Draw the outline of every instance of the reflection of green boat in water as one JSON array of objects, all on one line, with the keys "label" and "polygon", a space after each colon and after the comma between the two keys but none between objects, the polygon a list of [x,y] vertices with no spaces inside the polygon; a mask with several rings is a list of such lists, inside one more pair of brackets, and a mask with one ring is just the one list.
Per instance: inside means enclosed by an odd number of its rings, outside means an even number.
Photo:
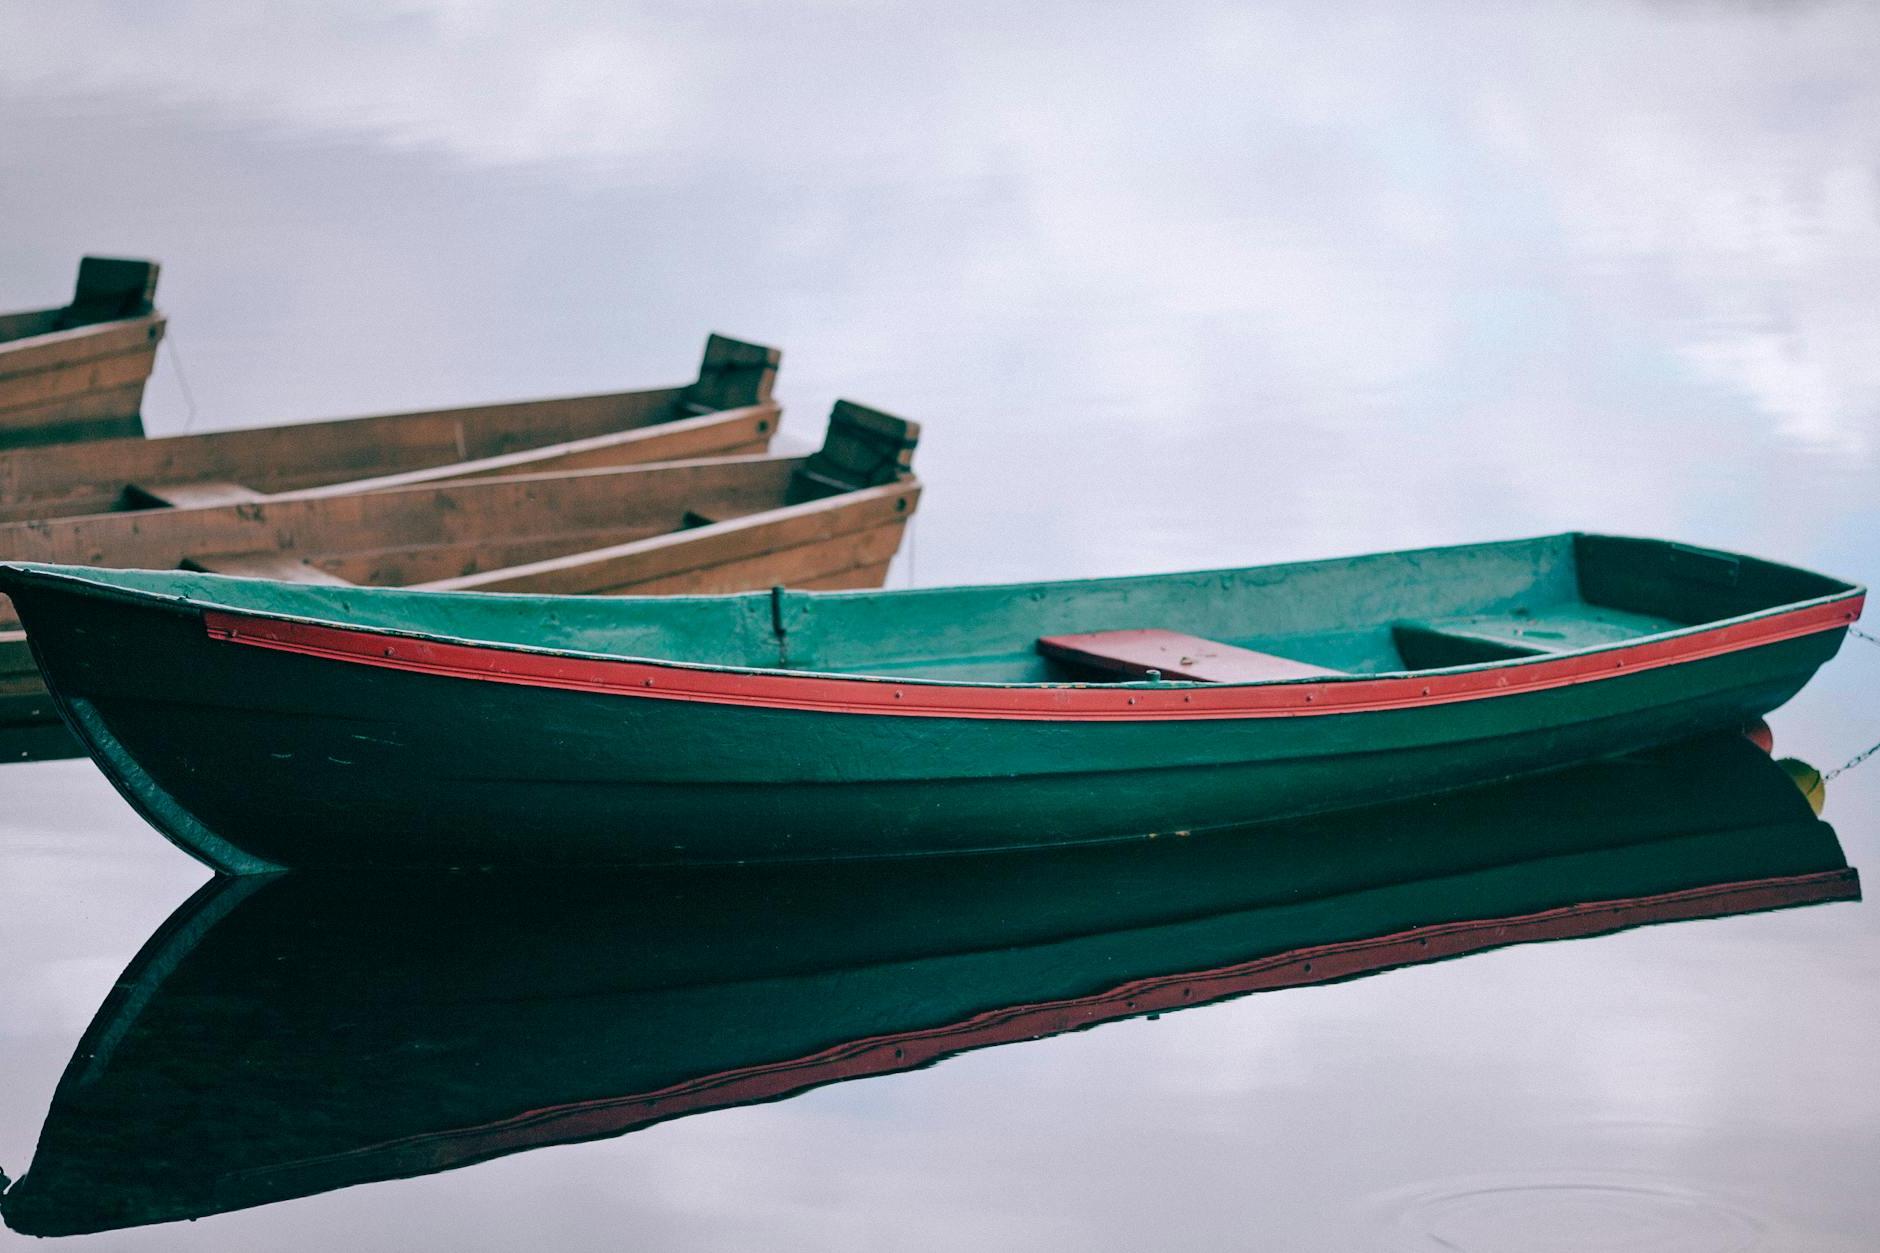
[{"label": "reflection of green boat in water", "polygon": [[216,880],[185,905],[145,947],[89,1029],[57,1091],[30,1171],[0,1200],[9,1226],[38,1235],[83,1232],[211,1214],[365,1182],[444,1170],[517,1150],[619,1134],[671,1117],[790,1095],[829,1082],[915,1068],[956,1053],[1264,990],[1330,981],[1521,942],[1587,936],[1641,925],[1859,897],[1837,840],[1781,769],[1743,740],[1701,743],[1448,799],[1236,833],[1004,856],[529,878],[280,876]]}]

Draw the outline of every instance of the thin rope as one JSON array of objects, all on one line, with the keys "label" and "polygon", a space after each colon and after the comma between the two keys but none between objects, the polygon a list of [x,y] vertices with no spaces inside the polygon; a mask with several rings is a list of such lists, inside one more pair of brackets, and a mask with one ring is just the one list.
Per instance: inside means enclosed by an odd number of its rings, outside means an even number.
[{"label": "thin rope", "polygon": [[908,523],[907,532],[907,541],[908,553],[906,586],[910,588],[916,586],[917,554],[917,540],[920,515],[916,514]]},{"label": "thin rope", "polygon": [[167,329],[162,342],[167,349],[179,386],[187,407],[187,417],[181,429],[185,432],[190,430],[197,418],[197,408],[192,391],[187,382],[179,353],[176,347],[175,331]]},{"label": "thin rope", "polygon": [[1848,633],[1857,638],[1880,646],[1880,637],[1855,626],[1848,626]]}]

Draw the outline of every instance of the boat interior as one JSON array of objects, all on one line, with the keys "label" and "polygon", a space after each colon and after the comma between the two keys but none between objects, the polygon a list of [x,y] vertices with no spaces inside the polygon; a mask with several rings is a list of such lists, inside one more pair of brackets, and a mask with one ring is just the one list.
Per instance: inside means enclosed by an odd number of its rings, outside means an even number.
[{"label": "boat interior", "polygon": [[1255,682],[1430,670],[1576,652],[1857,591],[1852,584],[1761,560],[1655,540],[1566,534],[1523,540],[1236,570],[1074,582],[813,595],[789,592],[647,600],[545,599],[531,596],[445,597],[395,590],[292,588],[166,573],[84,572],[101,582],[183,595],[227,607],[485,642],[694,663],[973,683]]},{"label": "boat interior", "polygon": [[667,440],[659,459],[759,451],[768,444],[779,417],[771,398],[779,351],[713,334],[708,339],[696,381],[682,386],[168,436],[100,439],[19,450],[0,463],[0,522],[100,513],[249,503],[282,493],[335,494],[494,474],[522,473],[549,460],[563,470],[645,459],[631,455],[647,431],[734,410],[754,409],[748,430],[728,441],[723,432],[701,430],[690,445]]},{"label": "boat interior", "polygon": [[72,301],[63,305],[0,315],[0,345],[52,333],[150,314],[159,266],[149,261],[99,257],[82,258]]},{"label": "boat interior", "polygon": [[[416,587],[450,591],[711,592],[743,590],[781,576],[805,586],[877,587],[920,492],[910,473],[919,425],[845,401],[838,402],[822,449],[806,457],[738,456],[640,466],[486,478],[335,498],[273,498],[247,505],[0,524],[0,559],[193,571],[327,586]],[[0,631],[16,622],[6,598],[0,598]]]}]

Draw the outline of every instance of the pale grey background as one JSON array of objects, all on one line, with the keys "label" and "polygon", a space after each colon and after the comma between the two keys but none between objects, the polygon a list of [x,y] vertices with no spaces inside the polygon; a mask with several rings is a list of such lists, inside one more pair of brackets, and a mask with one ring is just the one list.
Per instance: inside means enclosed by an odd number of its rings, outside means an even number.
[{"label": "pale grey background", "polygon": [[[1577,527],[1658,534],[1767,554],[1871,582],[1880,566],[1880,7],[1863,4],[1060,4],[281,2],[0,4],[0,308],[58,302],[85,250],[157,256],[172,338],[148,392],[153,432],[680,381],[712,328],[783,345],[787,436],[807,445],[838,393],[922,419],[928,496],[894,580],[931,583],[1236,564]],[[570,1148],[203,1221],[72,1243],[79,1248],[1434,1248],[1595,1248],[1871,1248],[1878,1239],[1880,933],[1869,906],[1843,905],[1522,950],[1102,1029]],[[60,1068],[117,971],[201,874],[142,827],[84,762],[0,767],[0,1163],[21,1174]],[[1880,735],[1880,650],[1856,644],[1774,723],[1783,749],[1831,766]],[[1857,865],[1880,848],[1880,765],[1836,781],[1828,811]]]}]

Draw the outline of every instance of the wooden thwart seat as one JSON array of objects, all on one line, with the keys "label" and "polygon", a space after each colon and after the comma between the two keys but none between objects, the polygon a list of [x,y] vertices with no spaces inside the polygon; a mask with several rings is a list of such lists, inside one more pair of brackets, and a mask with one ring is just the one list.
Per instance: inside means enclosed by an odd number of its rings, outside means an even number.
[{"label": "wooden thwart seat", "polygon": [[290,553],[276,552],[190,555],[180,563],[180,568],[198,572],[332,586],[352,586],[350,582],[321,569]]},{"label": "wooden thwart seat", "polygon": [[196,482],[148,485],[134,483],[127,485],[123,492],[125,505],[131,509],[209,507],[265,500],[264,494],[240,484],[231,482],[204,481]]},{"label": "wooden thwart seat", "polygon": [[1226,683],[1263,682],[1334,675],[1341,672],[1269,654],[1163,629],[1145,628],[1038,638],[1037,650],[1045,656],[1071,664],[1141,679],[1152,669],[1168,680]]},{"label": "wooden thwart seat", "polygon": [[1678,627],[1680,623],[1606,607],[1554,607],[1537,612],[1518,611],[1466,615],[1442,619],[1397,621],[1391,625],[1393,641],[1407,669],[1425,669],[1485,663],[1561,654],[1626,642]]}]

